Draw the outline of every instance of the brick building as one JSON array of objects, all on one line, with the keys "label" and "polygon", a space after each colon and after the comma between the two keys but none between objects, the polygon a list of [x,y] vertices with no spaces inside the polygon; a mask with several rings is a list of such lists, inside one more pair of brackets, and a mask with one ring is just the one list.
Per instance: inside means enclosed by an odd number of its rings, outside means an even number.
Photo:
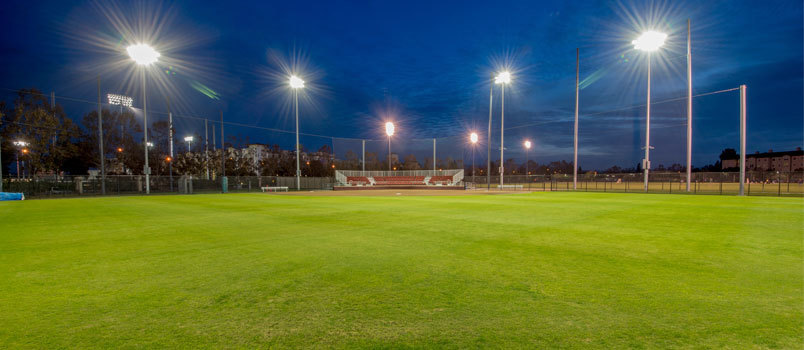
[{"label": "brick building", "polygon": [[[777,152],[770,150],[764,153],[757,152],[746,156],[746,170],[751,171],[778,171],[783,172],[800,171],[804,171],[804,151],[798,146],[795,151]],[[734,157],[729,157],[721,160],[722,169],[736,168],[739,167],[739,156]]]}]

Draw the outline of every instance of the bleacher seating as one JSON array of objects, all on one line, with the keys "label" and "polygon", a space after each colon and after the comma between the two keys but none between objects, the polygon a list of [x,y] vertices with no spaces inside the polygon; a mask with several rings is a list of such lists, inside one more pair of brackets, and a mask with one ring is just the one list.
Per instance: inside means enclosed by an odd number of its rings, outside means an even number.
[{"label": "bleacher seating", "polygon": [[376,185],[425,185],[424,180],[426,176],[375,176],[374,179]]},{"label": "bleacher seating", "polygon": [[452,182],[453,178],[452,176],[432,176],[429,181],[429,183],[434,185],[439,184],[449,184]]},{"label": "bleacher seating", "polygon": [[367,177],[359,176],[350,176],[348,177],[347,178],[347,183],[350,185],[354,186],[356,185],[361,186],[370,185],[370,181]]}]

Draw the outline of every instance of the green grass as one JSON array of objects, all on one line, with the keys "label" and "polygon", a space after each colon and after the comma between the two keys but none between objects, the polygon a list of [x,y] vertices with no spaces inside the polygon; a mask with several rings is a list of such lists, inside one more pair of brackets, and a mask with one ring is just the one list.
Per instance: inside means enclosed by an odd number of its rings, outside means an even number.
[{"label": "green grass", "polygon": [[680,348],[801,348],[804,319],[804,201],[800,198],[737,197],[592,193],[538,193],[523,195],[436,197],[312,197],[247,194],[67,199],[0,203],[0,348],[166,348],[363,347]]}]

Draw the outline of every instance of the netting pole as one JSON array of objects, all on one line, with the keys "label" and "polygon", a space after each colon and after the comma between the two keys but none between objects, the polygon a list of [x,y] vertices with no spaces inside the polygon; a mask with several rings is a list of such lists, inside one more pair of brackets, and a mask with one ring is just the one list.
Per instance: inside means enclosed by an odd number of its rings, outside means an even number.
[{"label": "netting pole", "polygon": [[172,164],[174,155],[173,148],[173,138],[174,140],[173,131],[173,127],[172,114],[170,106],[170,101],[169,96],[166,96],[169,120],[169,155],[172,160],[168,163],[169,167],[169,175],[170,185],[169,187],[171,192],[173,192],[173,183]]},{"label": "netting pole", "polygon": [[746,85],[740,85],[740,165],[740,174],[739,195],[744,197],[745,193],[744,190],[745,180],[746,138],[746,120],[747,116],[746,103]]},{"label": "netting pole", "polygon": [[578,134],[579,112],[579,48],[576,48],[576,60],[575,103],[574,128],[574,145],[573,176],[573,190],[577,190],[577,183],[578,161]]},{"label": "netting pole", "polygon": [[687,156],[686,160],[687,162],[686,166],[687,166],[686,172],[687,178],[686,191],[689,192],[690,188],[692,165],[691,166],[692,154],[692,89],[691,42],[690,20],[688,18],[687,25],[688,34],[687,37],[687,87],[688,93],[687,100]]},{"label": "netting pole", "polygon": [[205,148],[204,146],[205,152],[205,164],[206,180],[210,179],[209,171],[209,167],[208,140],[208,119],[204,118],[205,124]]},{"label": "netting pole", "polygon": [[487,141],[487,191],[490,190],[490,156],[491,140],[492,114],[493,90],[493,74],[490,83],[490,89],[489,112],[488,126]]},{"label": "netting pole", "polygon": [[363,139],[362,142],[362,171],[365,172],[365,139]]},{"label": "netting pole", "polygon": [[436,140],[437,139],[433,138],[433,167],[434,175],[437,168],[436,165]]},{"label": "netting pole", "polygon": [[100,81],[100,74],[97,78],[98,100],[98,130],[99,144],[101,176],[101,189],[102,195],[106,195],[105,186],[105,168],[103,142],[103,135],[102,112],[101,98]]}]

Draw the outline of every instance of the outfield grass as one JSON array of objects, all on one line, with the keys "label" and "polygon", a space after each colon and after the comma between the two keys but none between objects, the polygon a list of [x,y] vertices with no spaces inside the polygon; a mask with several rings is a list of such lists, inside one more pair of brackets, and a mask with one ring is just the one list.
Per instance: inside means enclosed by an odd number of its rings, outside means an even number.
[{"label": "outfield grass", "polygon": [[530,194],[445,197],[325,197],[248,194],[67,199],[0,203],[0,346],[4,348],[237,347],[362,347],[691,348],[801,348],[804,319],[804,219],[802,198],[737,197],[592,193],[536,193]]}]

